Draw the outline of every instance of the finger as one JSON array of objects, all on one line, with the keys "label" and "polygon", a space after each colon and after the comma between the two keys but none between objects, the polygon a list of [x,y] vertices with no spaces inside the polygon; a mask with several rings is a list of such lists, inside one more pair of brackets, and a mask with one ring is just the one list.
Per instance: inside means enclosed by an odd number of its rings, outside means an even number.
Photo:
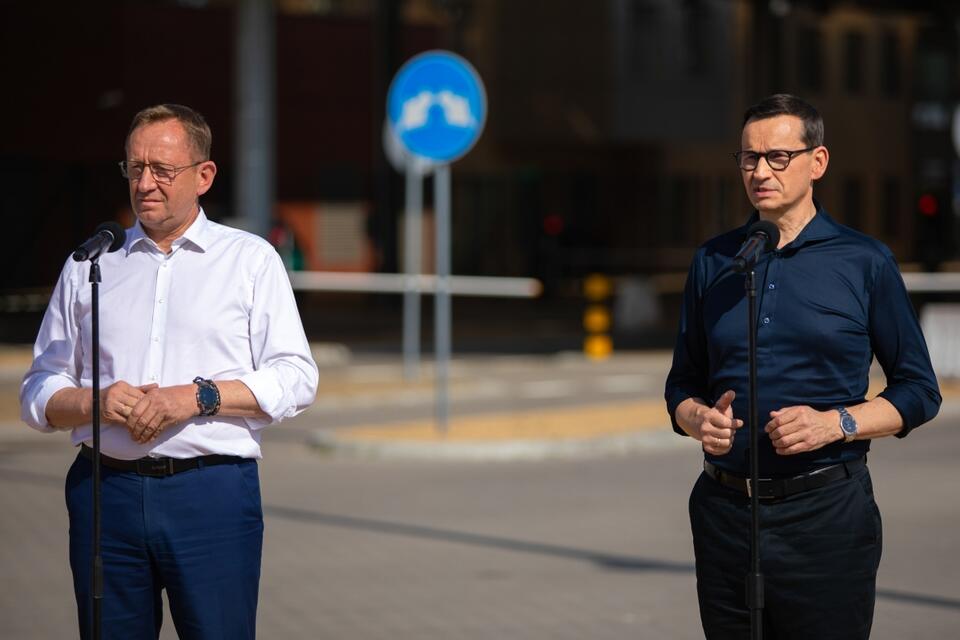
[{"label": "finger", "polygon": [[810,450],[803,441],[801,441],[792,445],[784,447],[775,448],[775,452],[779,455],[792,455]]},{"label": "finger", "polygon": [[127,404],[131,406],[135,406],[144,396],[145,398],[145,393],[136,389],[132,389],[118,398]]},{"label": "finger", "polygon": [[729,428],[722,428],[717,430],[714,435],[718,441],[724,440],[728,440],[732,436],[733,432],[733,427]]},{"label": "finger", "polygon": [[155,389],[159,388],[159,384],[155,383],[148,383],[150,384],[142,385],[135,388],[139,390],[143,393],[145,393]]},{"label": "finger", "polygon": [[155,432],[161,420],[162,415],[157,409],[150,409],[139,420],[140,429],[138,441],[143,443],[149,440]]},{"label": "finger", "polygon": [[142,416],[138,422],[137,429],[136,440],[141,444],[150,440],[155,430],[154,423],[159,421],[157,418],[155,413]]},{"label": "finger", "polygon": [[722,394],[713,407],[722,412],[726,412],[730,407],[735,397],[735,392],[732,390],[728,390]]},{"label": "finger", "polygon": [[764,428],[767,433],[770,433],[774,430],[789,424],[797,420],[799,412],[791,410],[782,410],[777,412],[771,412],[771,416],[775,413],[778,414],[766,424]]},{"label": "finger", "polygon": [[109,412],[118,417],[121,421],[125,420],[132,408],[125,404],[119,403]]}]

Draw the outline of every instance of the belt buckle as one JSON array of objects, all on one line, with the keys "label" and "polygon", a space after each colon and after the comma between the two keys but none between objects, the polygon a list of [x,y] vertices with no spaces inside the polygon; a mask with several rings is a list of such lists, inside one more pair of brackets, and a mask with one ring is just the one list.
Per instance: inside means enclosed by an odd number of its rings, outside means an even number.
[{"label": "belt buckle", "polygon": [[170,457],[165,458],[156,458],[142,459],[137,461],[137,472],[140,474],[155,477],[161,477],[175,474],[174,467],[174,459]]},{"label": "belt buckle", "polygon": [[[775,499],[777,496],[773,494],[772,490],[769,486],[769,478],[758,478],[756,487],[754,488],[751,477],[745,478],[746,492],[748,497],[752,498],[754,491],[756,491],[758,499]],[[768,492],[766,495],[763,490],[764,486],[768,486]],[[765,481],[768,485],[764,485]]]}]

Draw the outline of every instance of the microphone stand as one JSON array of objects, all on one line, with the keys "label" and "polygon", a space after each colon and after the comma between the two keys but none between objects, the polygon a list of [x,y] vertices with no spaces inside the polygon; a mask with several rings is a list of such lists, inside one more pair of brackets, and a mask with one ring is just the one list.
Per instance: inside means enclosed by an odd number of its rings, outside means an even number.
[{"label": "microphone stand", "polygon": [[747,490],[751,500],[751,566],[746,578],[746,601],[750,612],[751,640],[762,640],[762,616],[764,605],[764,587],[763,576],[760,571],[759,534],[759,500],[757,489],[759,476],[758,435],[757,348],[757,325],[755,273],[752,267],[746,274],[745,289],[748,302],[748,349],[749,371],[749,398],[750,478]]},{"label": "microphone stand", "polygon": [[91,260],[89,280],[91,286],[92,332],[92,382],[93,488],[92,590],[92,640],[101,640],[102,601],[103,597],[103,568],[101,552],[101,478],[100,455],[100,429],[99,314],[99,293],[98,289],[101,278],[98,257]]}]

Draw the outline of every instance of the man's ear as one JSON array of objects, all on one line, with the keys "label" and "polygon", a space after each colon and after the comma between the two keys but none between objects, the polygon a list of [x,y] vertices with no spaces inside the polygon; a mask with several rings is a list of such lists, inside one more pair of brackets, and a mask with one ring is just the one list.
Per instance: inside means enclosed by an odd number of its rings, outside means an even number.
[{"label": "man's ear", "polygon": [[212,187],[217,170],[216,164],[212,161],[207,160],[203,162],[198,168],[198,172],[197,195],[200,196],[207,192]]},{"label": "man's ear", "polygon": [[813,150],[813,161],[811,167],[811,179],[815,181],[821,179],[826,172],[829,161],[829,152],[827,148],[822,145]]}]

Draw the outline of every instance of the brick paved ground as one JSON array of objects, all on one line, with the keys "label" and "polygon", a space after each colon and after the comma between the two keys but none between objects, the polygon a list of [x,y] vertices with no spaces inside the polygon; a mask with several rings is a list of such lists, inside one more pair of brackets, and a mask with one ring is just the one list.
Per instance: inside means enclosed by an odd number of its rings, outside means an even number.
[{"label": "brick paved ground", "polygon": [[[262,476],[267,528],[259,621],[260,637],[272,640],[315,638],[343,640],[571,639],[670,638],[700,638],[685,501],[700,458],[696,447],[676,446],[618,457],[530,462],[475,462],[339,459],[321,456],[302,444],[303,423],[268,438]],[[886,531],[874,639],[950,639],[960,624],[960,557],[956,552],[960,520],[955,463],[960,453],[960,407],[952,401],[937,421],[903,441],[878,442],[870,459]],[[8,422],[0,425],[0,605],[0,637],[21,640],[76,637],[73,600],[66,560],[66,523],[61,482],[73,454],[64,435],[44,436]],[[177,637],[168,621],[161,638]]]}]

